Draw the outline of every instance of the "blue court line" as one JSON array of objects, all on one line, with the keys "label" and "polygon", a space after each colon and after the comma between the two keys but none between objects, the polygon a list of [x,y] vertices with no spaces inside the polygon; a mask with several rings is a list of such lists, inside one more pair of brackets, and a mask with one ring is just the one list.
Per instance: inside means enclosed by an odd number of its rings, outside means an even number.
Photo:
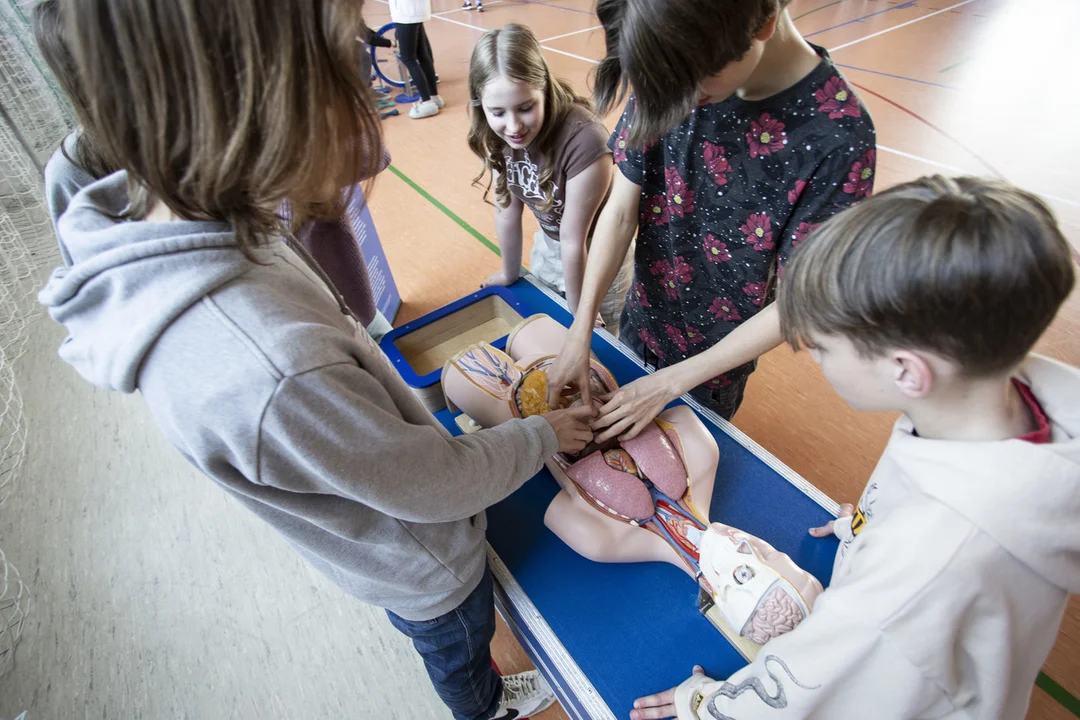
[{"label": "blue court line", "polygon": [[852,24],[860,22],[871,17],[895,10],[906,9],[916,6],[915,0],[908,1],[883,10],[878,11],[861,17],[850,20],[840,24],[804,35],[804,38],[806,38]]},{"label": "blue court line", "polygon": [[581,13],[592,16],[595,14],[590,10],[584,10],[577,8],[562,6],[552,3],[539,0],[512,0],[512,1],[530,5],[535,4],[550,7],[557,9]]},{"label": "blue court line", "polygon": [[957,87],[920,79],[897,75],[879,71],[836,63],[837,67],[869,73],[907,81],[917,83],[953,90],[959,90]]},{"label": "blue court line", "polygon": [[834,1],[803,13],[793,18],[792,17],[793,22],[803,18],[814,13],[845,2],[845,0],[832,0]]}]

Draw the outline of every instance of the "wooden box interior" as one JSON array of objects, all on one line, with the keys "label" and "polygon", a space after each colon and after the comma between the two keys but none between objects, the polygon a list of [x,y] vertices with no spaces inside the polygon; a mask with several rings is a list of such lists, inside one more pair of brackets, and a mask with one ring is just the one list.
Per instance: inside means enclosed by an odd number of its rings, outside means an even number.
[{"label": "wooden box interior", "polygon": [[472,345],[485,342],[490,343],[508,334],[523,318],[498,295],[490,295],[455,312],[394,340],[396,347],[417,375],[422,376],[441,370],[446,362],[461,350]]}]

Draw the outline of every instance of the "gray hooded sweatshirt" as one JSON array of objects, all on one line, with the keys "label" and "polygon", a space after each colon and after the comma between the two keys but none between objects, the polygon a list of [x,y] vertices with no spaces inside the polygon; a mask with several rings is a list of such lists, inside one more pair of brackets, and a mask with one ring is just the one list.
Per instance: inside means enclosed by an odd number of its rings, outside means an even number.
[{"label": "gray hooded sweatshirt", "polygon": [[485,508],[509,495],[539,470],[544,459],[557,451],[557,436],[543,417],[518,420],[465,437],[452,438],[412,394],[385,357],[340,302],[319,271],[284,243],[272,240],[256,252],[261,265],[244,258],[227,223],[185,221],[158,223],[116,220],[127,205],[127,174],[122,171],[95,182],[57,151],[46,170],[47,193],[68,265],[56,270],[38,298],[68,331],[59,355],[96,387],[130,393],[139,389],[165,436],[189,461],[286,538],[312,564],[350,594],[413,621],[430,620],[454,609],[477,585],[485,569]]}]

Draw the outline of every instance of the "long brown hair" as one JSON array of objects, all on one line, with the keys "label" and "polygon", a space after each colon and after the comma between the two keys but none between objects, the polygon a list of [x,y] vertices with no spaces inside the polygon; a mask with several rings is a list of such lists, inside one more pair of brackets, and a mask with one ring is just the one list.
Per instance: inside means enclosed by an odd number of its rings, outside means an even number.
[{"label": "long brown hair", "polygon": [[639,147],[677,127],[694,108],[700,95],[700,86],[705,79],[722,71],[727,65],[744,57],[750,49],[754,35],[764,27],[771,16],[782,10],[791,0],[598,0],[596,13],[605,31],[606,57],[598,64],[593,77],[593,98],[599,113],[604,116],[632,90],[636,99],[636,110],[628,138],[629,145]]},{"label": "long brown hair", "polygon": [[[592,107],[588,100],[577,93],[569,82],[553,77],[542,53],[539,41],[528,27],[514,23],[484,33],[473,50],[468,79],[469,87],[471,124],[468,136],[469,148],[485,162],[482,169],[472,182],[477,186],[489,172],[495,172],[495,202],[503,209],[510,204],[510,195],[507,186],[504,150],[507,144],[489,127],[481,102],[484,89],[489,82],[502,74],[543,93],[545,105],[545,123],[530,147],[536,154],[549,155],[556,149],[551,147],[570,110],[577,104],[592,113]],[[539,207],[541,213],[550,210],[554,201],[554,163],[547,163],[539,176],[539,188],[544,200]],[[490,176],[483,196],[486,201],[491,188],[492,181]]]},{"label": "long brown hair", "polygon": [[917,349],[932,352],[955,362],[968,376],[986,376],[1009,370],[1021,362],[1050,323],[1073,288],[1075,277],[1070,247],[1047,206],[1035,195],[996,180],[929,176],[883,191],[830,218],[799,247],[786,267],[779,286],[778,303],[784,339],[796,349],[811,342],[811,334],[846,336],[865,356],[879,355],[891,349]]},{"label": "long brown hair", "polygon": [[361,0],[67,0],[63,5],[65,30],[80,76],[97,150],[107,162],[130,172],[131,217],[144,218],[157,198],[182,219],[229,221],[245,254],[266,238],[286,232],[277,210],[284,200],[291,204],[295,227],[313,217],[337,218],[344,207],[344,189],[373,174],[382,153],[379,120],[356,64],[356,35],[361,27]]},{"label": "long brown hair", "polygon": [[32,14],[32,28],[36,42],[43,57],[68,98],[80,124],[80,130],[74,142],[74,158],[70,154],[63,143],[60,150],[68,160],[96,179],[112,173],[116,169],[105,161],[96,150],[93,139],[95,134],[85,98],[68,44],[65,39],[59,0],[44,0],[34,7]]}]

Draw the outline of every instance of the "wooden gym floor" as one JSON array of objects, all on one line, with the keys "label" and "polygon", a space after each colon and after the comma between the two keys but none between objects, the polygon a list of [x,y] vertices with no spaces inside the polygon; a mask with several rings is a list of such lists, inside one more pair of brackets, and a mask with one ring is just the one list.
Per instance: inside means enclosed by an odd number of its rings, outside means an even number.
[{"label": "wooden gym floor", "polygon": [[[1071,53],[1072,30],[1080,25],[1080,6],[1072,0],[916,0],[794,0],[789,11],[806,38],[829,49],[874,116],[878,132],[877,189],[930,173],[973,174],[1003,178],[1042,195],[1052,207],[1073,244],[1080,247],[1080,136],[1075,131],[1080,95]],[[394,164],[379,179],[370,204],[404,302],[398,323],[410,320],[476,289],[500,263],[490,245],[496,242],[492,210],[470,184],[480,165],[466,146],[467,65],[471,50],[481,31],[513,21],[529,25],[543,41],[552,70],[587,93],[589,74],[604,48],[591,0],[489,0],[482,15],[462,10],[456,0],[433,0],[434,17],[427,25],[447,107],[438,117],[417,122],[401,115],[383,123]],[[839,502],[855,502],[885,443],[893,416],[853,413],[830,389],[809,358],[781,347],[763,358],[734,424]],[[1073,598],[1058,642],[1033,699],[1029,717],[1050,720],[1073,717],[1080,692],[1080,602]],[[1080,365],[1080,300],[1074,295],[1037,349],[1052,357]],[[527,662],[505,628],[500,628],[495,657],[504,670],[516,670]],[[385,2],[370,0],[365,14],[374,29],[390,21]],[[541,715],[546,720],[565,716],[557,708]],[[527,217],[526,243],[535,228]],[[643,694],[664,688],[642,687]],[[609,129],[618,115],[606,118]]]}]

